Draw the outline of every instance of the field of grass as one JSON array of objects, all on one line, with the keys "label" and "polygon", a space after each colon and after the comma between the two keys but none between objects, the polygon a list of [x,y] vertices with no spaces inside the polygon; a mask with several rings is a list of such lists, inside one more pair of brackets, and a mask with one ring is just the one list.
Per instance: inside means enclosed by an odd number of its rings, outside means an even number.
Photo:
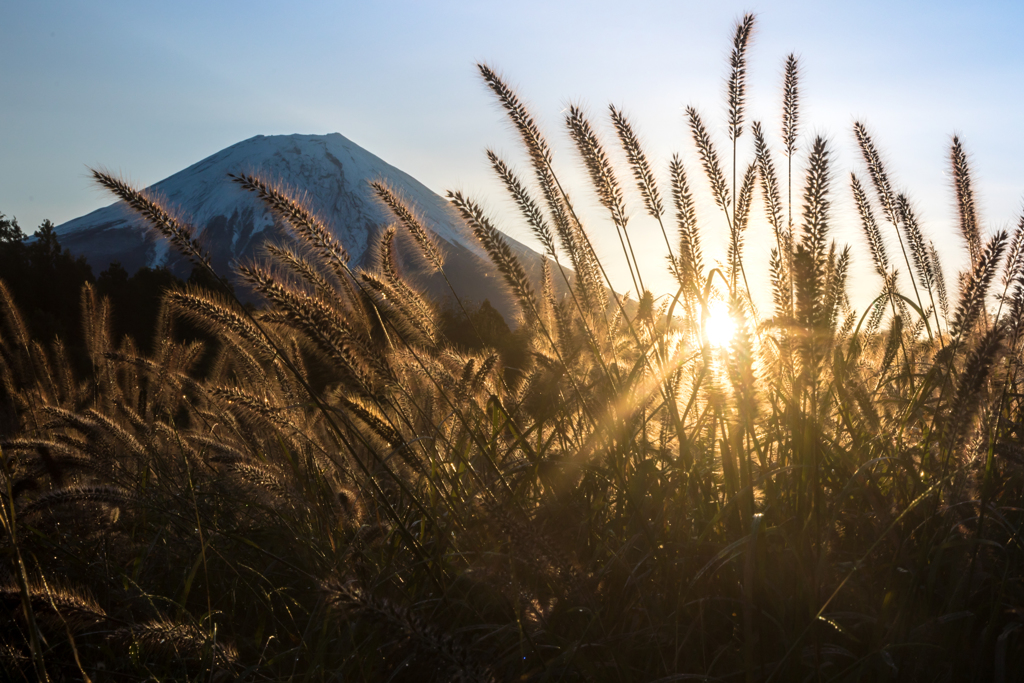
[{"label": "field of grass", "polygon": [[[948,292],[938,252],[922,233],[907,198],[895,192],[867,128],[854,126],[864,165],[849,178],[834,172],[826,140],[800,137],[798,62],[786,63],[779,141],[745,118],[746,48],[754,18],[746,16],[736,28],[727,87],[729,148],[718,149],[696,109],[685,112],[701,165],[672,160],[667,179],[656,178],[629,120],[613,107],[609,119],[647,213],[661,226],[677,291],[659,298],[643,288],[644,271],[632,250],[622,182],[590,120],[573,106],[564,121],[598,197],[616,228],[639,300],[617,295],[558,175],[546,140],[515,92],[487,65],[479,69],[521,138],[531,163],[522,177],[494,153],[489,159],[548,257],[542,282],[533,282],[478,204],[457,192],[449,196],[507,283],[521,313],[515,352],[448,342],[438,309],[401,271],[394,249],[401,236],[425,269],[444,274],[444,256],[403,198],[383,182],[372,187],[396,218],[376,242],[377,267],[357,269],[314,211],[268,179],[240,173],[234,180],[286,220],[295,238],[237,273],[266,303],[254,312],[227,295],[194,287],[166,292],[148,353],[110,335],[110,305],[87,284],[80,298],[90,372],[74,372],[62,342],[31,338],[5,288],[0,287],[0,408],[16,431],[0,436],[3,471],[0,666],[10,680],[497,681],[1012,681],[1024,672],[1022,336],[1024,329],[1024,219],[1014,233],[981,234],[965,150],[954,138],[949,162],[969,264]],[[854,252],[830,239],[831,203],[850,187],[879,285],[866,311],[851,308],[847,280]],[[93,175],[201,268],[209,262],[186,224],[146,194],[98,171]],[[743,238],[752,213],[761,211],[774,232],[769,282],[747,281]],[[701,251],[702,230],[725,219],[730,231],[727,262],[711,265]],[[209,331],[216,343],[181,342],[173,330],[184,321]],[[699,217],[693,194],[707,191],[719,214]],[[754,137],[754,159],[735,158],[740,135]],[[763,291],[772,292],[769,310],[754,305]]]}]

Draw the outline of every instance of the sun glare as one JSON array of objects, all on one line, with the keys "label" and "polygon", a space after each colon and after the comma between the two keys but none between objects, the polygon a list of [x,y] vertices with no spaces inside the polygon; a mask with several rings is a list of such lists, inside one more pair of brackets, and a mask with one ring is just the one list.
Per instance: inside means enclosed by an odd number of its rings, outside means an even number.
[{"label": "sun glare", "polygon": [[728,305],[723,301],[713,301],[708,306],[708,315],[704,323],[704,329],[709,343],[714,347],[725,347],[730,343],[736,330],[736,323],[729,311]]}]

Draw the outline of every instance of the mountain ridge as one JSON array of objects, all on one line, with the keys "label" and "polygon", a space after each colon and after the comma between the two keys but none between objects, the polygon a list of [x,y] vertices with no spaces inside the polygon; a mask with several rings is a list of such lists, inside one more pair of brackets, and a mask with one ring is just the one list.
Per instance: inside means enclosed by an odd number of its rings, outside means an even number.
[{"label": "mountain ridge", "polygon": [[[287,239],[287,229],[282,220],[254,196],[234,184],[227,174],[254,173],[282,184],[303,197],[308,208],[322,218],[349,253],[355,265],[371,266],[373,240],[394,218],[374,197],[368,182],[378,179],[386,180],[420,216],[426,228],[436,235],[448,257],[446,271],[459,295],[479,301],[487,297],[509,319],[515,315],[514,308],[484,251],[467,230],[448,202],[409,175],[337,133],[322,135],[258,135],[231,145],[150,186],[147,190],[192,226],[219,273],[227,274],[239,260],[258,258],[262,244],[269,239]],[[55,227],[62,245],[86,257],[95,270],[103,270],[116,260],[131,273],[142,267],[166,267],[180,276],[188,275],[188,262],[148,228],[144,220],[120,201]],[[540,255],[513,239],[506,237],[529,271],[539,272]],[[442,299],[451,294],[441,277],[422,278],[420,283],[436,298]]]}]

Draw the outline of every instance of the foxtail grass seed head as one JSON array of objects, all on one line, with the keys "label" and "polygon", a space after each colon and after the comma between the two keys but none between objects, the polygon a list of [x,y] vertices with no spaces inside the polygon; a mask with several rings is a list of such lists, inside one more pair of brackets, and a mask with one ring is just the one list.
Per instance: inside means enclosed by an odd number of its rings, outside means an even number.
[{"label": "foxtail grass seed head", "polygon": [[1008,239],[1008,234],[1003,230],[993,235],[983,249],[981,257],[962,283],[960,295],[950,332],[951,336],[958,342],[973,331],[975,325],[981,316],[989,293],[989,289],[996,272]]},{"label": "foxtail grass seed head", "polygon": [[679,234],[679,261],[678,275],[680,283],[695,291],[699,288],[699,284],[703,279],[704,268],[699,226],[695,206],[682,161],[678,155],[674,155],[670,164],[670,175],[673,201]]},{"label": "foxtail grass seed head", "polygon": [[506,110],[510,119],[520,136],[533,162],[542,166],[549,166],[551,162],[551,154],[546,142],[534,120],[513,89],[507,85],[500,75],[485,63],[479,63],[477,67],[486,84],[493,91],[502,107]]},{"label": "foxtail grass seed head", "polygon": [[686,108],[686,115],[688,119],[695,145],[698,151],[705,174],[711,186],[713,197],[718,206],[728,213],[731,208],[730,193],[720,161],[703,121],[696,109],[692,106]]},{"label": "foxtail grass seed head", "polygon": [[730,73],[727,92],[729,128],[730,139],[734,141],[742,135],[745,103],[746,75],[746,52],[754,24],[754,15],[746,14],[736,27],[730,59]]},{"label": "foxtail grass seed head", "polygon": [[892,189],[884,164],[864,124],[857,121],[854,125],[854,133],[860,149],[878,198],[882,206],[885,218],[894,226],[898,224],[898,215],[895,194]]},{"label": "foxtail grass seed head", "polygon": [[550,227],[541,209],[530,194],[524,185],[504,160],[491,150],[487,150],[487,156],[493,168],[503,183],[522,213],[535,237],[540,241],[547,255],[554,259],[558,257],[554,237]]},{"label": "foxtail grass seed head", "polygon": [[295,192],[258,175],[242,173],[243,174],[229,174],[230,178],[244,189],[255,194],[273,211],[287,221],[296,233],[310,244],[315,252],[340,276],[347,270],[349,255],[324,221],[315,215],[306,207],[304,199]]},{"label": "foxtail grass seed head", "polygon": [[862,226],[876,271],[884,278],[890,269],[886,248],[866,193],[856,175],[851,172],[851,188]]},{"label": "foxtail grass seed head", "polygon": [[829,197],[831,180],[830,163],[830,155],[825,139],[819,136],[815,139],[809,159],[804,194],[802,237],[803,244],[813,256],[816,265],[823,262],[830,219],[831,204]]},{"label": "foxtail grass seed head", "polygon": [[765,201],[767,218],[775,234],[780,247],[783,240],[782,235],[786,228],[784,222],[784,214],[782,204],[780,185],[773,160],[761,126],[759,122],[753,122],[753,133],[755,141],[755,162],[757,166],[757,171],[761,184],[762,195]]},{"label": "foxtail grass seed head", "polygon": [[628,223],[622,192],[604,148],[580,107],[571,104],[565,118],[567,127],[589,173],[600,202],[611,214],[616,225],[624,227]]},{"label": "foxtail grass seed head", "polygon": [[970,174],[970,164],[961,142],[958,136],[953,136],[950,154],[954,187],[959,215],[959,227],[967,245],[972,265],[976,263],[981,254],[981,240],[976,207]]},{"label": "foxtail grass seed head", "polygon": [[208,272],[214,272],[208,256],[201,247],[195,236],[195,228],[173,214],[158,200],[147,191],[137,190],[124,180],[99,170],[91,169],[91,175],[95,181],[126,203],[129,207],[148,221],[153,229],[157,231],[194,264],[206,268]]},{"label": "foxtail grass seed head", "polygon": [[493,226],[478,204],[467,198],[459,192],[448,192],[448,198],[466,221],[481,244],[490,256],[495,265],[501,273],[520,306],[523,315],[529,320],[535,317],[538,311],[532,286],[519,261],[500,232]]},{"label": "foxtail grass seed head", "polygon": [[782,126],[782,136],[787,157],[792,157],[796,150],[796,142],[799,131],[799,65],[796,56],[791,54],[787,57],[784,74]]},{"label": "foxtail grass seed head", "polygon": [[930,290],[933,286],[935,277],[932,266],[932,260],[929,255],[926,241],[908,199],[905,195],[901,194],[896,198],[898,214],[903,225],[908,244],[921,288]]},{"label": "foxtail grass seed head", "polygon": [[401,197],[395,189],[382,180],[371,181],[371,186],[379,200],[396,216],[412,237],[424,259],[434,272],[439,272],[443,270],[444,258],[435,238],[423,225],[422,221]]},{"label": "foxtail grass seed head", "polygon": [[613,123],[644,202],[645,207],[649,214],[658,221],[663,214],[664,209],[657,183],[648,160],[631,125],[622,112],[613,105],[609,105],[610,114]]}]

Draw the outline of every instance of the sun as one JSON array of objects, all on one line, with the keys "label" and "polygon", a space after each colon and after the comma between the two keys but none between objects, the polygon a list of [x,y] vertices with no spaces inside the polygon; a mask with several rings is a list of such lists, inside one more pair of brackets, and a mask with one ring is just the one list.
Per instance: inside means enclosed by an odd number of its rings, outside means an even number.
[{"label": "sun", "polygon": [[720,348],[729,345],[737,329],[736,321],[730,313],[728,305],[723,301],[711,301],[708,306],[708,315],[704,322],[704,331],[711,346]]}]

